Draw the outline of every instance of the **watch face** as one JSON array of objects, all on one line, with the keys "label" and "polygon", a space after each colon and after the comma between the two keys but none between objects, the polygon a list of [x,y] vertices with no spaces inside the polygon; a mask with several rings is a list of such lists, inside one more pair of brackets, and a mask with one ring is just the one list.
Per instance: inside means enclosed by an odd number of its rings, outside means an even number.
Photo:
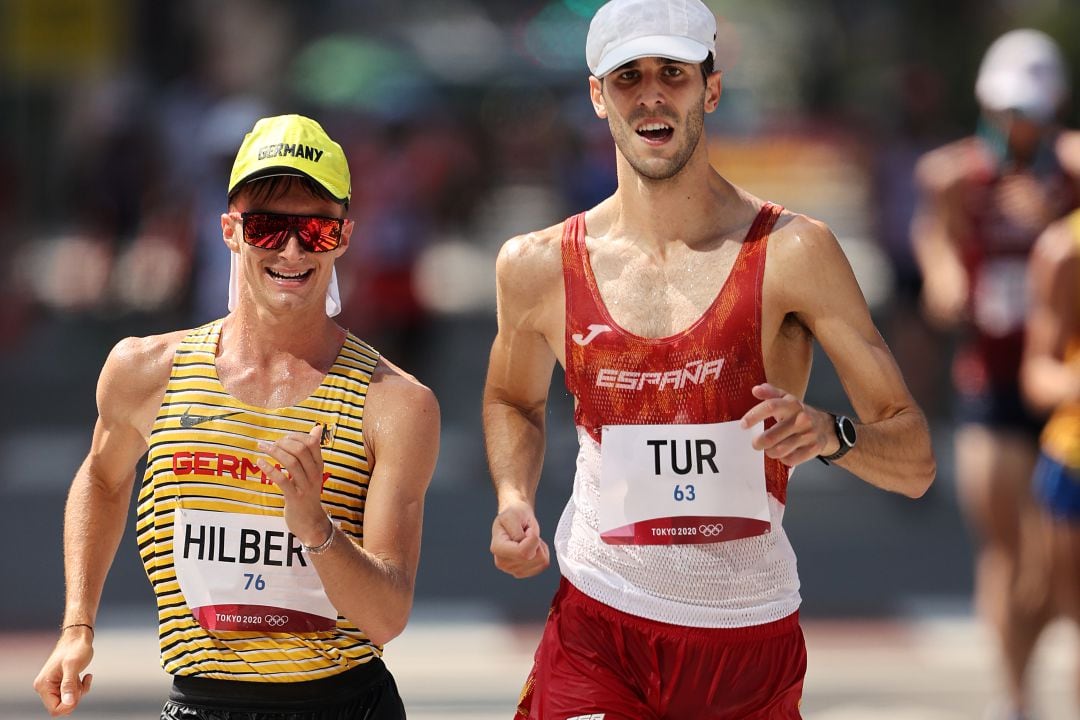
[{"label": "watch face", "polygon": [[852,420],[845,416],[838,417],[838,426],[840,430],[840,434],[843,441],[848,447],[853,447],[856,441],[856,431],[855,426]]}]

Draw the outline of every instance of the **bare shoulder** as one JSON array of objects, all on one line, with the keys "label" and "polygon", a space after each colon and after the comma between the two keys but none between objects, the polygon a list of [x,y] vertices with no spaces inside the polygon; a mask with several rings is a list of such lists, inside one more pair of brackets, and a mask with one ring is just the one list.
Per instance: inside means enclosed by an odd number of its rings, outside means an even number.
[{"label": "bare shoulder", "polygon": [[383,468],[394,467],[401,463],[408,463],[413,470],[413,476],[421,481],[417,487],[426,487],[438,453],[440,429],[440,409],[435,394],[413,376],[385,358],[380,359],[372,375],[365,411],[364,423],[368,446],[378,467],[381,461]]},{"label": "bare shoulder", "polygon": [[1055,144],[1055,150],[1060,164],[1064,171],[1073,178],[1080,179],[1080,131],[1068,130],[1060,133]]},{"label": "bare shoulder", "polygon": [[501,293],[509,293],[513,296],[524,298],[535,297],[550,290],[562,282],[561,244],[565,221],[544,229],[512,237],[503,244],[498,257],[496,270]]},{"label": "bare shoulder", "polygon": [[836,238],[831,230],[824,222],[800,213],[785,210],[778,219],[769,241],[769,258],[782,261],[783,266],[792,265],[802,270],[809,270],[809,264],[834,261],[837,255],[844,255]]},{"label": "bare shoulder", "polygon": [[970,136],[928,151],[918,159],[915,168],[915,183],[924,191],[930,193],[941,193],[946,192],[990,171],[991,163],[983,143],[974,136]]},{"label": "bare shoulder", "polygon": [[105,362],[102,373],[102,382],[111,385],[110,390],[135,397],[143,397],[164,389],[168,381],[176,349],[189,330],[182,330],[164,334],[141,337],[126,337],[114,346]]},{"label": "bare shoulder", "polygon": [[764,283],[770,299],[779,305],[775,308],[783,313],[791,312],[802,313],[818,306],[820,298],[846,296],[852,288],[857,288],[849,262],[835,235],[825,223],[802,214],[785,211],[778,220],[769,241]]},{"label": "bare shoulder", "polygon": [[437,416],[439,410],[437,400],[432,390],[423,384],[415,377],[384,357],[380,357],[372,376],[369,394],[375,392],[382,401],[398,404],[422,414],[434,412]]},{"label": "bare shoulder", "polygon": [[160,407],[169,379],[176,349],[188,330],[183,330],[166,334],[142,337],[127,337],[114,346],[104,364],[97,387],[97,404],[100,417],[105,426],[114,429],[129,427],[144,438],[148,437],[156,415]]}]

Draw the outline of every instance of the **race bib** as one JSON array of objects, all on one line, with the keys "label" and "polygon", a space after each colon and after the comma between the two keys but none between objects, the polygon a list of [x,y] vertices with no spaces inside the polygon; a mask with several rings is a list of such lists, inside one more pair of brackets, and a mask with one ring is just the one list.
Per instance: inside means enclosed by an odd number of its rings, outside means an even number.
[{"label": "race bib", "polygon": [[744,430],[737,421],[714,424],[688,425],[628,425],[604,426],[602,433],[599,519],[601,539],[608,544],[659,545],[714,543],[770,533],[771,526],[764,471],[764,453],[752,448],[752,438],[762,431],[763,425]]},{"label": "race bib", "polygon": [[288,530],[283,517],[186,509],[178,507],[175,513],[173,561],[181,592],[198,623],[207,630],[307,633],[331,630],[336,626],[337,612],[326,596],[321,581],[297,539]]},{"label": "race bib", "polygon": [[988,262],[979,274],[972,300],[973,319],[980,330],[992,337],[1004,337],[1022,328],[1025,319],[1027,294],[1026,265],[1024,258],[1011,257],[994,259]]}]

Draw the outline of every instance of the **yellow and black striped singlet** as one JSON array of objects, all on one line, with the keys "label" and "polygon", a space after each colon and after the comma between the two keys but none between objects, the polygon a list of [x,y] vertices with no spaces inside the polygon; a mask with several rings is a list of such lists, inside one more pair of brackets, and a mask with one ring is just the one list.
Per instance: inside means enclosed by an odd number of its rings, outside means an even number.
[{"label": "yellow and black striped singlet", "polygon": [[[1049,456],[1069,467],[1076,469],[1080,468],[1080,403],[1073,402],[1065,404],[1056,409],[1045,426],[1041,438],[1042,449]],[[1074,328],[1074,332],[1068,343],[1065,353],[1065,361],[1080,367],[1080,332]],[[1068,227],[1072,234],[1077,254],[1080,254],[1080,210],[1073,212],[1067,219]],[[1078,277],[1075,286],[1076,311],[1080,317],[1080,277]]]},{"label": "yellow and black striped singlet", "polygon": [[304,633],[205,630],[196,620],[181,591],[173,559],[175,513],[177,509],[281,517],[283,505],[280,490],[256,466],[258,440],[275,441],[288,431],[307,432],[318,422],[324,425],[323,449],[324,473],[323,504],[344,533],[358,543],[363,541],[364,506],[371,472],[362,427],[366,393],[380,354],[351,334],[346,337],[333,366],[313,394],[295,406],[270,410],[248,405],[228,395],[218,378],[215,361],[222,323],[221,319],[191,331],[178,346],[165,396],[152,430],[145,474],[138,497],[137,540],[143,564],[157,598],[162,666],[169,674],[235,680],[274,682],[305,681],[334,675],[380,655],[382,650],[342,616],[329,631]]}]

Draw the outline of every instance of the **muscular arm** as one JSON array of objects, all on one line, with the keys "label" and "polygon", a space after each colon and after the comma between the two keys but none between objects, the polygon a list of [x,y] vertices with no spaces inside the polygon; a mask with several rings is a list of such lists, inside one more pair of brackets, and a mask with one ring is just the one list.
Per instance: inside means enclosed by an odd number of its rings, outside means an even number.
[{"label": "muscular arm", "polygon": [[541,472],[545,445],[545,408],[556,356],[545,333],[551,317],[551,295],[561,290],[560,267],[540,238],[514,238],[503,247],[497,262],[498,332],[491,351],[483,401],[483,422],[487,456],[497,496],[498,512],[493,528],[491,549],[497,567],[517,577],[527,577],[543,570],[549,564],[549,550],[540,537],[534,509],[535,496]]},{"label": "muscular arm", "polygon": [[1048,413],[1061,404],[1068,402],[1080,402],[1080,364],[1065,362],[1065,353],[1070,339],[1077,335],[1079,327],[1077,280],[1080,276],[1080,254],[1070,229],[1064,221],[1049,227],[1037,241],[1028,268],[1028,284],[1030,295],[1021,378],[1023,391],[1028,402],[1040,412]]},{"label": "muscular arm", "polygon": [[911,238],[915,258],[923,278],[922,302],[924,311],[931,322],[943,328],[952,327],[964,319],[970,281],[960,253],[959,239],[966,230],[961,210],[962,175],[966,159],[971,157],[971,150],[964,143],[956,143],[931,152],[921,159],[916,170],[916,180],[919,196],[911,226]]},{"label": "muscular arm", "polygon": [[308,435],[290,434],[266,450],[290,472],[288,477],[260,458],[259,465],[284,492],[286,524],[302,543],[312,547],[320,545],[333,533],[333,540],[324,554],[308,554],[334,607],[379,646],[402,633],[412,609],[422,530],[424,499],[436,462],[439,446],[440,413],[434,393],[383,358],[374,372],[365,407],[364,434],[373,465],[364,509],[364,540],[362,544],[350,542],[343,532],[327,521],[321,498],[322,466],[320,442],[322,427],[316,426]]},{"label": "muscular arm", "polygon": [[[799,218],[793,221],[771,245],[766,275],[767,304],[774,306],[771,312],[795,317],[821,345],[832,362],[858,417],[858,443],[838,464],[877,487],[915,497],[922,495],[934,479],[935,467],[926,420],[909,393],[893,357],[872,322],[867,306],[844,254],[832,234],[823,225]],[[763,401],[743,419],[749,426],[771,415],[778,423],[763,435],[757,446],[790,465],[835,452],[839,446],[830,415],[774,388],[758,389],[754,393]],[[790,348],[781,341],[767,344],[766,365],[772,384],[783,386],[787,373],[784,357],[791,355]]]},{"label": "muscular arm", "polygon": [[[136,464],[146,450],[150,430],[164,393],[176,339],[180,334],[147,338],[129,338],[117,344],[103,366],[97,389],[98,416],[89,452],[73,479],[66,504],[64,520],[65,596],[64,626],[76,624],[94,625],[105,580],[123,533]],[[54,715],[69,714],[89,687],[89,676],[79,685],[78,676],[92,658],[92,631],[80,626],[63,632],[57,645],[34,684],[48,711]]]}]

